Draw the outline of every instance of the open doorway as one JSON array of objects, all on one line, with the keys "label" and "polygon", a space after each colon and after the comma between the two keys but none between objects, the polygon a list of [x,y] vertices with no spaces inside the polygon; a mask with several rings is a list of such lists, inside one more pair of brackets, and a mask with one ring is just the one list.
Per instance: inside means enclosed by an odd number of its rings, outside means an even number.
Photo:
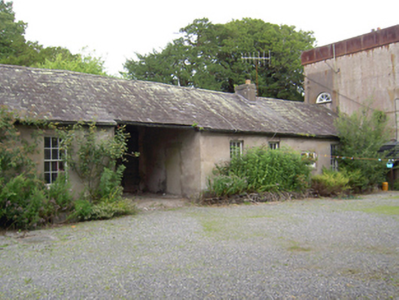
[{"label": "open doorway", "polygon": [[127,144],[128,148],[126,157],[127,161],[123,162],[126,168],[123,175],[122,184],[124,192],[130,193],[134,193],[138,191],[140,183],[139,168],[139,158],[132,155],[132,153],[136,153],[139,152],[139,132],[137,126],[126,125],[126,130],[130,135]]}]

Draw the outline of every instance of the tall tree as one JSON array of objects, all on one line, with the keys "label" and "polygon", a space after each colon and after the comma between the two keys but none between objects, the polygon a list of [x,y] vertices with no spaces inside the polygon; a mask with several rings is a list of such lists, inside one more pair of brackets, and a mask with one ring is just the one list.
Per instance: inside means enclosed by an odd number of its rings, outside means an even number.
[{"label": "tall tree", "polygon": [[[298,100],[303,100],[302,66],[300,60],[300,52],[312,48],[314,41],[313,32],[296,31],[294,26],[269,24],[261,20],[248,18],[232,21],[226,24],[212,24],[207,18],[196,20],[179,31],[184,35],[170,43],[160,52],[154,51],[146,55],[137,54],[138,60],[128,59],[124,66],[127,71],[127,78],[162,82],[179,85],[229,92],[234,92],[234,86],[242,83],[248,78],[255,80],[258,78],[260,96]],[[271,59],[269,64],[257,64],[253,61],[242,61],[242,53],[256,54],[265,52],[267,56],[271,51]]]},{"label": "tall tree", "polygon": [[13,6],[12,2],[5,2],[4,0],[0,0],[0,63],[10,63],[17,62],[17,58],[22,55],[26,54],[29,49],[29,44],[26,43],[24,35],[27,24],[21,21],[15,22],[15,14],[13,11]]},{"label": "tall tree", "polygon": [[46,53],[44,62],[33,65],[39,68],[50,69],[69,70],[84,73],[99,75],[107,75],[105,71],[104,65],[104,61],[100,57],[96,57],[91,53],[86,54],[82,53],[76,54],[71,54],[68,49],[60,48],[53,48],[42,50]]}]

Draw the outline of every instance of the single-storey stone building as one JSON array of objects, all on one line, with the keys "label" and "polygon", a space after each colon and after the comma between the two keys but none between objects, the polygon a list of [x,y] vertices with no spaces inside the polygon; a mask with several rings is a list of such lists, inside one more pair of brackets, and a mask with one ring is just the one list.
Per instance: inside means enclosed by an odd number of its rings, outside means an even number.
[{"label": "single-storey stone building", "polygon": [[[9,110],[23,111],[54,122],[70,124],[79,121],[96,121],[98,125],[106,129],[106,134],[113,134],[115,127],[121,124],[126,125],[131,137],[129,141],[129,151],[140,152],[140,157],[127,162],[123,182],[125,191],[132,192],[139,190],[167,193],[196,198],[207,186],[207,179],[211,174],[215,164],[230,160],[233,151],[240,151],[250,147],[264,145],[271,148],[286,146],[305,154],[317,156],[314,172],[320,173],[323,166],[329,167],[331,162],[331,150],[338,142],[335,130],[332,125],[336,116],[331,110],[314,104],[266,98],[255,97],[255,86],[249,83],[239,86],[234,94],[141,81],[127,80],[66,71],[30,68],[18,66],[0,65],[0,105],[5,105]],[[50,166],[59,158],[49,157],[46,153],[58,150],[56,140],[51,131],[46,131],[40,151],[35,156],[38,170],[48,182],[57,176],[58,169]],[[75,188],[79,190],[79,180],[71,173],[70,178]],[[34,129],[25,128],[23,132],[27,132]]]}]

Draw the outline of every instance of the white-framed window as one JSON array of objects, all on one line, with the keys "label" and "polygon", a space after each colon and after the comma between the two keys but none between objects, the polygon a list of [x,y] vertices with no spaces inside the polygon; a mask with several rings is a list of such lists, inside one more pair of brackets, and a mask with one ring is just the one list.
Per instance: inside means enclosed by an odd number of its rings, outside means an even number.
[{"label": "white-framed window", "polygon": [[331,169],[335,171],[338,171],[338,159],[336,158],[337,152],[339,145],[340,144],[331,144],[330,147],[331,158],[330,161]]},{"label": "white-framed window", "polygon": [[241,156],[243,153],[243,144],[244,144],[243,140],[232,140],[234,141],[230,141],[230,158],[232,158],[236,156]]},{"label": "white-framed window", "polygon": [[54,182],[57,178],[60,173],[65,171],[64,163],[62,159],[63,157],[64,151],[60,150],[60,144],[61,140],[56,137],[44,137],[44,178],[46,183],[50,184]]},{"label": "white-framed window", "polygon": [[269,143],[269,148],[273,150],[279,149],[280,147],[280,142],[269,142],[268,145]]},{"label": "white-framed window", "polygon": [[325,103],[332,102],[332,99],[330,94],[325,92],[319,94],[316,100],[316,103]]},{"label": "white-framed window", "polygon": [[307,160],[312,168],[316,168],[317,156],[316,152],[308,151],[303,151],[301,154],[301,156],[303,160]]}]

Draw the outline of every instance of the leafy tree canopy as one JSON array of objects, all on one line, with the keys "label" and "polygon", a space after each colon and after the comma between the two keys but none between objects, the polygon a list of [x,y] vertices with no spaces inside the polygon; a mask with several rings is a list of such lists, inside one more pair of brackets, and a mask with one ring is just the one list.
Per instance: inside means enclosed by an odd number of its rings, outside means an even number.
[{"label": "leafy tree canopy", "polygon": [[25,31],[27,24],[21,21],[15,22],[15,14],[13,11],[13,6],[12,2],[4,2],[4,0],[0,0],[0,63],[8,63],[13,61],[19,56],[23,54],[28,50],[29,46],[26,42],[24,37]]},{"label": "leafy tree canopy", "polygon": [[[294,26],[270,24],[258,19],[245,18],[241,20],[234,20],[226,24],[212,24],[207,18],[197,19],[191,24],[181,29],[182,37],[174,40],[161,51],[157,51],[144,55],[136,53],[138,60],[128,59],[124,66],[127,71],[126,78],[153,81],[184,86],[189,86],[227,92],[234,92],[234,86],[243,83],[249,78],[256,82],[256,68],[258,72],[259,96],[296,100],[303,100],[303,70],[300,60],[300,55],[302,51],[312,48],[315,40],[312,32],[296,31]],[[269,55],[269,50],[271,54],[270,64],[260,64],[256,67],[255,62],[242,60],[242,54],[249,53],[253,56],[259,53]]]},{"label": "leafy tree canopy", "polygon": [[[386,162],[377,160],[387,154],[378,152],[385,142],[389,141],[391,134],[391,130],[388,124],[388,119],[385,113],[378,110],[374,110],[367,106],[360,111],[354,113],[350,116],[340,113],[338,118],[336,119],[335,124],[340,140],[340,146],[336,154],[340,156],[347,157],[347,159],[341,159],[338,161],[340,170],[352,173],[360,170],[361,177],[357,180],[356,184],[361,191],[380,183],[385,180],[385,176],[387,172]],[[351,159],[352,157],[361,159]]]},{"label": "leafy tree canopy", "polygon": [[72,55],[69,51],[59,52],[61,51],[56,51],[48,56],[43,63],[35,64],[35,67],[48,69],[69,70],[84,73],[99,75],[107,75],[104,69],[104,61],[100,58],[98,58],[89,53],[88,55],[82,54],[78,54]]}]

